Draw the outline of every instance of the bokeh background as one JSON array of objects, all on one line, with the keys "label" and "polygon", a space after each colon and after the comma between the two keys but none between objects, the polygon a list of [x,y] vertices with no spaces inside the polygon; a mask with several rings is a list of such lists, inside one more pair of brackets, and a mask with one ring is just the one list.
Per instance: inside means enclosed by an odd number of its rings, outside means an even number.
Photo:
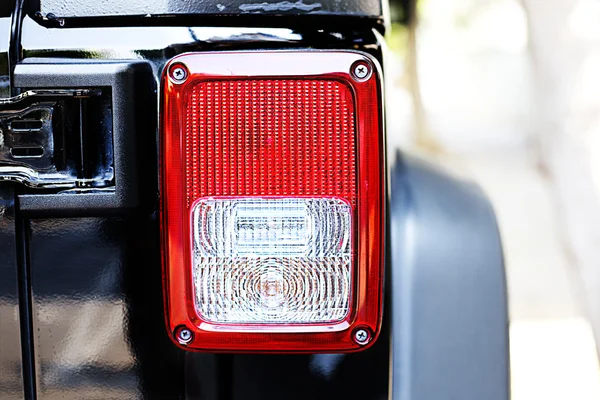
[{"label": "bokeh background", "polygon": [[392,51],[387,63],[388,79],[393,78],[393,90],[387,90],[390,129],[389,144],[423,156],[458,174],[470,177],[484,187],[496,210],[505,252],[509,295],[512,384],[513,400],[577,400],[600,399],[600,375],[595,337],[600,340],[600,0],[392,0],[391,12],[394,21],[387,41]]}]

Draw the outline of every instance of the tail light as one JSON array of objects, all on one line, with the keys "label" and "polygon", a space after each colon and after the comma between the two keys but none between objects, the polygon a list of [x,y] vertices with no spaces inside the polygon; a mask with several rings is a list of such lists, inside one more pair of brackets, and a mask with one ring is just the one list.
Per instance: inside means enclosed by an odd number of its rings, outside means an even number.
[{"label": "tail light", "polygon": [[185,54],[170,60],[163,75],[161,138],[163,259],[167,326],[176,343],[189,349],[211,351],[284,352],[324,352],[361,350],[374,342],[380,328],[382,308],[382,246],[383,190],[380,79],[376,64],[370,57],[354,52],[289,51],[285,52],[241,52]]}]

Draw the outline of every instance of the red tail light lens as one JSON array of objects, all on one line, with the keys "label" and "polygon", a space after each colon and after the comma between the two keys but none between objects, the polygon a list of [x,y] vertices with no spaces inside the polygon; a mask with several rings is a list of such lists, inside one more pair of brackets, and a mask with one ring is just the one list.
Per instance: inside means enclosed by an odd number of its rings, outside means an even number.
[{"label": "red tail light lens", "polygon": [[241,52],[231,53],[186,54],[173,59],[164,70],[162,105],[162,208],[165,299],[168,328],[178,343],[190,349],[213,351],[269,351],[290,352],[351,351],[363,348],[376,338],[381,322],[382,290],[382,242],[383,190],[380,80],[373,60],[354,52]]}]

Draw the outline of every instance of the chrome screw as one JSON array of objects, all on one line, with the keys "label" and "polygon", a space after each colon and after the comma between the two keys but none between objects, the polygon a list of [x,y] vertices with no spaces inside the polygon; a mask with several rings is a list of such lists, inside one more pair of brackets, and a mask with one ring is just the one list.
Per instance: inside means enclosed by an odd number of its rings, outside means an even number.
[{"label": "chrome screw", "polygon": [[178,341],[181,345],[185,345],[189,344],[192,340],[193,336],[191,331],[187,328],[183,328],[178,331],[176,336]]},{"label": "chrome screw", "polygon": [[175,67],[171,72],[171,76],[172,80],[178,83],[180,83],[186,80],[187,76],[187,72],[184,68],[180,67]]},{"label": "chrome screw", "polygon": [[361,80],[366,78],[369,76],[370,72],[370,66],[367,64],[363,62],[360,62],[356,63],[353,69],[353,73],[356,78]]},{"label": "chrome screw", "polygon": [[358,345],[366,345],[370,340],[370,336],[368,332],[364,329],[359,329],[355,332],[354,337],[354,339]]}]

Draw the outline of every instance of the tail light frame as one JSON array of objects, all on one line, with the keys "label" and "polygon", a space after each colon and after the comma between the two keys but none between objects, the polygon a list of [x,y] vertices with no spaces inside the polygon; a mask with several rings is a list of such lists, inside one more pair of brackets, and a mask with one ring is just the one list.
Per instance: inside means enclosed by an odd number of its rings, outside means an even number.
[{"label": "tail light frame", "polygon": [[[379,334],[383,310],[384,250],[384,168],[382,82],[380,69],[376,60],[367,54],[353,51],[328,51],[301,50],[297,51],[255,51],[181,54],[170,60],[163,70],[162,79],[160,136],[161,200],[161,222],[163,265],[163,283],[166,325],[173,342],[187,350],[219,352],[268,352],[289,353],[348,352],[361,350],[373,344]],[[264,327],[210,323],[197,314],[194,303],[194,291],[192,275],[191,207],[185,204],[186,171],[184,162],[185,120],[185,92],[202,80],[302,78],[306,77],[340,81],[349,86],[354,96],[357,167],[357,201],[354,233],[355,247],[352,303],[347,317],[339,323],[327,324],[288,325],[279,330],[270,325]],[[357,69],[361,66],[368,69],[365,76]],[[181,78],[181,71],[174,71],[181,67],[186,75]]]}]

